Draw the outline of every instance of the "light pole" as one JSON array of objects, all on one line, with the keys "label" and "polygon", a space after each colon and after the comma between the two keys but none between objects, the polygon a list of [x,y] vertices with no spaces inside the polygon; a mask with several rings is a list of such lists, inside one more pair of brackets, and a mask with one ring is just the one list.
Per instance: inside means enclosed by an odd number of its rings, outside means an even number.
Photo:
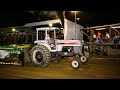
[{"label": "light pole", "polygon": [[16,45],[16,40],[17,42],[16,37],[16,29],[14,28],[13,27],[12,32],[15,33],[15,43]]},{"label": "light pole", "polygon": [[75,29],[76,39],[77,41],[77,35],[76,24],[76,13],[79,11],[70,11],[75,13]]}]

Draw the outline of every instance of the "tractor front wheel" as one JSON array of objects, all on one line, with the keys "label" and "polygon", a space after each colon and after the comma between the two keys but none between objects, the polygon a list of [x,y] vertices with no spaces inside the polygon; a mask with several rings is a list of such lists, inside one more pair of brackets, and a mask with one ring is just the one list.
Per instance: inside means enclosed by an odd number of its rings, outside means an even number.
[{"label": "tractor front wheel", "polygon": [[88,62],[88,58],[84,55],[80,57],[80,62],[84,64]]},{"label": "tractor front wheel", "polygon": [[73,60],[70,62],[70,66],[74,69],[76,69],[80,68],[81,65],[80,60]]}]

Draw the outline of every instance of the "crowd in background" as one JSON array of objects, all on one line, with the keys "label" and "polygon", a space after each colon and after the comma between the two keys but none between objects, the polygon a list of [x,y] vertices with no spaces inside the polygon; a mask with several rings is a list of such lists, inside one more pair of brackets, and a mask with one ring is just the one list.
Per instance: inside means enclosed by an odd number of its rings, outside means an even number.
[{"label": "crowd in background", "polygon": [[97,35],[94,33],[93,36],[94,43],[98,43],[102,44],[103,42],[106,43],[111,43],[115,44],[120,43],[120,35],[112,36],[111,37],[107,31],[105,35],[102,35],[98,30]]},{"label": "crowd in background", "polygon": [[9,34],[9,35],[4,34],[0,34],[0,45],[4,45],[15,44],[20,44],[31,43],[32,41],[32,36],[30,35],[26,35],[28,36],[24,35],[13,35]]}]

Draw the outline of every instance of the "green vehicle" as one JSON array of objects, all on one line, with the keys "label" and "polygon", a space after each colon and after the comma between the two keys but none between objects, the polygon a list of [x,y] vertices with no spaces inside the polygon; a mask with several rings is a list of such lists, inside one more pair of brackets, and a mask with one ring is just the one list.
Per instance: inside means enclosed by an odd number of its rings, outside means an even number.
[{"label": "green vehicle", "polygon": [[19,45],[13,44],[12,45],[0,46],[0,61],[9,61],[10,58],[16,55],[20,55],[22,51],[23,48],[26,48],[30,46],[26,44],[22,45]]}]

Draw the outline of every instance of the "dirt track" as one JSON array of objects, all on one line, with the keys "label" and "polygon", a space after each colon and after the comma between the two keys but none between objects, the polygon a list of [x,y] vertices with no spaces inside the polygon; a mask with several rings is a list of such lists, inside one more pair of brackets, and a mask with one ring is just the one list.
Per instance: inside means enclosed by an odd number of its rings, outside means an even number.
[{"label": "dirt track", "polygon": [[120,79],[120,59],[94,59],[90,60],[87,64],[83,65],[78,69],[76,70],[70,67],[70,61],[71,60],[65,59],[58,63],[51,62],[49,66],[45,68],[36,67],[30,64],[25,64],[25,67],[20,66],[8,65],[0,65],[0,79]]}]

